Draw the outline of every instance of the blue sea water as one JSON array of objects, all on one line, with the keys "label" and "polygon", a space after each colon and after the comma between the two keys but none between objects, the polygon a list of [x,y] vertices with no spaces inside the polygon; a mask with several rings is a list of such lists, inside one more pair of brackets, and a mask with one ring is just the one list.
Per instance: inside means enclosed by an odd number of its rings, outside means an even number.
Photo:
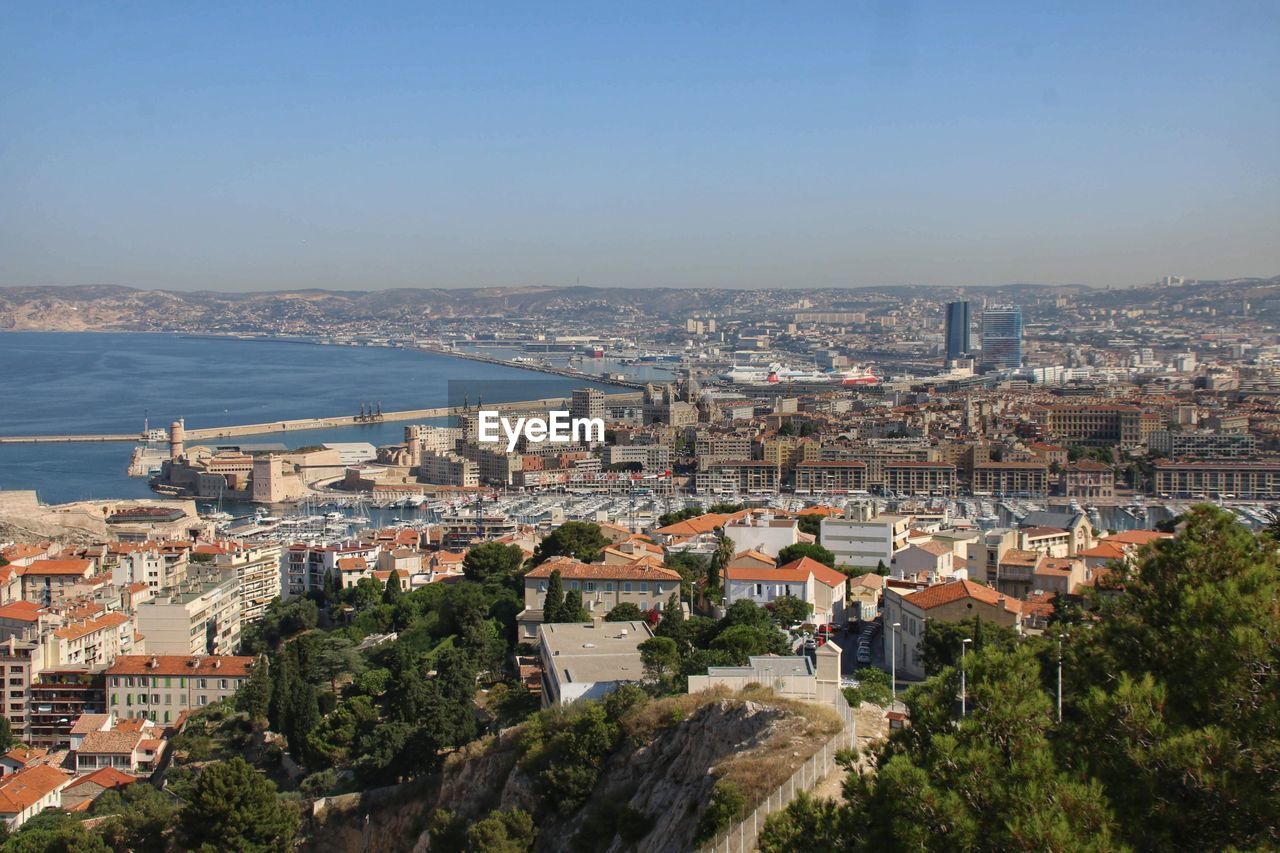
[{"label": "blue sea water", "polygon": [[[140,433],[145,417],[154,429],[181,417],[192,428],[358,413],[362,403],[380,403],[384,410],[418,409],[459,403],[460,392],[495,402],[564,395],[585,382],[521,369],[396,348],[326,346],[278,341],[243,340],[179,334],[0,332],[0,435]],[[93,498],[140,497],[151,495],[144,480],[125,476],[133,444],[101,443],[0,445],[0,489],[35,489],[47,504]],[[390,422],[375,425],[237,437],[234,442],[279,442],[295,447],[324,442],[398,443],[406,423]]]}]

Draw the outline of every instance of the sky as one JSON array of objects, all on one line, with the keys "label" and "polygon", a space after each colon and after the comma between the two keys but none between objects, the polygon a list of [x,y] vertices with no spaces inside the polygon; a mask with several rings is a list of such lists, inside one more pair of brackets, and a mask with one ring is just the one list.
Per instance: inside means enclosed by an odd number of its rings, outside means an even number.
[{"label": "sky", "polygon": [[1280,274],[1280,5],[1274,2],[756,3],[157,3],[0,0],[0,286],[115,284],[146,288],[230,290],[561,285],[707,287],[846,287],[904,284],[978,285],[1029,282],[1125,286],[1169,275],[1216,278]]}]

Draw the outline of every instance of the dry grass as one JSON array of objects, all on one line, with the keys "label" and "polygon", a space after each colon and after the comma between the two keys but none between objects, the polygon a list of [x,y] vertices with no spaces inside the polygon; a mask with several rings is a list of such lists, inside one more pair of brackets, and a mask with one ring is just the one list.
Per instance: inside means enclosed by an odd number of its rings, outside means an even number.
[{"label": "dry grass", "polygon": [[775,722],[773,731],[765,742],[752,750],[732,755],[712,770],[718,779],[732,782],[744,796],[748,804],[753,807],[780,786],[806,762],[813,753],[842,729],[843,722],[836,710],[821,705],[780,697],[767,688],[747,688],[739,696],[745,700],[754,701],[785,711],[788,715]]},{"label": "dry grass", "polygon": [[672,727],[708,705],[734,696],[732,691],[721,685],[701,693],[675,695],[648,702],[626,715],[622,721],[624,733],[636,743],[650,742],[660,730]]},{"label": "dry grass", "polygon": [[693,715],[706,706],[724,700],[741,703],[754,702],[782,712],[765,742],[752,750],[732,755],[711,770],[716,777],[734,783],[753,807],[790,777],[813,753],[842,729],[843,723],[835,709],[822,705],[780,696],[767,687],[750,686],[736,693],[722,686],[700,693],[672,696],[651,702],[629,714],[623,721],[624,731],[637,743],[650,741],[661,729],[668,728]]}]

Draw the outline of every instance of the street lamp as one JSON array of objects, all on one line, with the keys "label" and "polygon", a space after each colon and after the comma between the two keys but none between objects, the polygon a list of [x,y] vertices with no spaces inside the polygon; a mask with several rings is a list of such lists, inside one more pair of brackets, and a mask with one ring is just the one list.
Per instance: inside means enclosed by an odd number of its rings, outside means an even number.
[{"label": "street lamp", "polygon": [[967,715],[966,675],[964,665],[966,647],[972,643],[972,638],[963,638],[961,642],[961,662],[960,666],[961,672],[961,689],[962,711],[962,718]]},{"label": "street lamp", "polygon": [[896,647],[897,643],[896,638],[897,631],[901,626],[901,622],[894,622],[891,626],[892,631],[891,648],[891,687],[893,706],[896,706]]}]

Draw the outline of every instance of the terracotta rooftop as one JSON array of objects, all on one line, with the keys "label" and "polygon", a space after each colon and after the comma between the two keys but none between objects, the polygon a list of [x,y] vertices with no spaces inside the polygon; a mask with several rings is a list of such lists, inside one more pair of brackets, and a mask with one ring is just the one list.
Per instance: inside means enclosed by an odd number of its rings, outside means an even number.
[{"label": "terracotta rooftop", "polygon": [[18,621],[35,622],[44,611],[41,607],[33,602],[22,600],[24,601],[15,601],[0,607],[0,619],[6,619]]},{"label": "terracotta rooftop", "polygon": [[0,814],[18,814],[34,805],[50,793],[58,789],[71,779],[69,775],[53,767],[46,765],[37,765],[19,771],[0,780]]},{"label": "terracotta rooftop", "polygon": [[92,565],[91,561],[82,559],[47,559],[34,561],[24,569],[24,574],[75,575],[84,575],[91,569]]},{"label": "terracotta rooftop", "polygon": [[212,656],[152,655],[121,655],[104,673],[109,676],[125,675],[246,677],[256,658],[245,656]]},{"label": "terracotta rooftop", "polygon": [[138,781],[139,777],[130,775],[112,767],[104,767],[85,775],[77,778],[69,784],[65,790],[70,790],[85,784],[95,784],[104,788],[118,789]]},{"label": "terracotta rooftop", "polygon": [[785,570],[795,570],[812,574],[816,580],[829,587],[835,587],[847,581],[847,576],[843,573],[831,568],[820,562],[808,557],[801,558],[779,567],[778,571]]},{"label": "terracotta rooftop", "polygon": [[553,557],[525,574],[525,578],[549,578],[552,572],[558,569],[565,580],[671,580],[678,581],[682,578],[678,572],[658,565],[653,565],[650,559],[644,558],[628,563],[610,565],[581,563],[568,557]]},{"label": "terracotta rooftop", "polygon": [[905,596],[905,600],[925,611],[926,610],[968,598],[996,607],[1003,606],[1008,612],[1021,613],[1019,601],[1003,595],[992,589],[969,580],[959,580],[928,587]]}]

